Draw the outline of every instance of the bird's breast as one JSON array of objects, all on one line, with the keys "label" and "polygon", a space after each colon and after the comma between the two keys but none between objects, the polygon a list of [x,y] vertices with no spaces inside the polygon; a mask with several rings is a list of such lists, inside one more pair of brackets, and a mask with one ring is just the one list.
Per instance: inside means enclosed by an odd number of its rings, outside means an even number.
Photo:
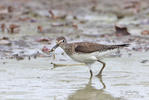
[{"label": "bird's breast", "polygon": [[83,54],[75,53],[76,54],[72,54],[70,57],[76,61],[86,63],[94,63],[92,62],[97,61],[97,58],[93,55],[87,54]]}]

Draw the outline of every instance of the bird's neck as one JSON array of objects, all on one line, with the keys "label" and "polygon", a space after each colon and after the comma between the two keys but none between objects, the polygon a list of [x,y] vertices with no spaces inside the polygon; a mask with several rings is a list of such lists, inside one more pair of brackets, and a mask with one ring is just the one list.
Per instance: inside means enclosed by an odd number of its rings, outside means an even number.
[{"label": "bird's neck", "polygon": [[67,48],[67,43],[64,43],[59,46],[64,50]]},{"label": "bird's neck", "polygon": [[66,43],[60,46],[63,50],[64,50],[66,54],[71,55],[73,51],[71,47],[72,46]]}]

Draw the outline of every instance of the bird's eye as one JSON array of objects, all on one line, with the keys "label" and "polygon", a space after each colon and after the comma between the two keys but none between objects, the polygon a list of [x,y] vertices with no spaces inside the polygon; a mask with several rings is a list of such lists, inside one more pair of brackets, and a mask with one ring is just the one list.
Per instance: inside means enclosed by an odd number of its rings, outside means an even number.
[{"label": "bird's eye", "polygon": [[61,41],[64,42],[65,42],[65,40]]}]

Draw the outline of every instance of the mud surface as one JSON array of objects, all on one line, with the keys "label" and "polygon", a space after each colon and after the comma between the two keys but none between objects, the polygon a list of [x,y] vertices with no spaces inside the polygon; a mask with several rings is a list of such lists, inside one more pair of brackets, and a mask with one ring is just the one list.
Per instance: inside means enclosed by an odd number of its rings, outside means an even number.
[{"label": "mud surface", "polygon": [[[149,74],[148,72],[149,68],[149,0],[114,0],[112,3],[111,0],[0,0],[0,63],[0,99],[4,100],[74,100],[148,100],[149,98],[149,87],[148,89],[149,82],[148,78]],[[65,36],[70,42],[79,41],[88,41],[106,44],[115,44],[130,43],[129,47],[123,49],[119,52],[109,58],[104,59],[107,65],[103,73],[102,79],[95,77],[91,80],[89,78],[88,68],[84,65],[74,61],[67,56],[60,48],[55,51],[56,58],[53,57],[53,53],[48,52],[55,43],[55,39],[59,36]],[[101,64],[95,63],[92,67],[95,76],[101,67]],[[58,65],[68,65],[66,66],[56,66]],[[53,67],[59,67],[54,69]],[[77,64],[73,66],[72,64]]]}]

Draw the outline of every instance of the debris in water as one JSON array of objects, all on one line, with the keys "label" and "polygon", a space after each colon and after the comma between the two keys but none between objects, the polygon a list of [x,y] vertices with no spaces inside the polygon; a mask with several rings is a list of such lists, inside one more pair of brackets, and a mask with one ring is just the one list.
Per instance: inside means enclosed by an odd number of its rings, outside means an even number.
[{"label": "debris in water", "polygon": [[149,60],[142,60],[141,63],[145,63],[149,61]]},{"label": "debris in water", "polygon": [[10,46],[11,45],[11,41],[6,37],[4,37],[0,39],[0,45],[6,45]]},{"label": "debris in water", "polygon": [[143,35],[149,35],[149,30],[145,30],[140,33]]},{"label": "debris in water", "polygon": [[5,29],[6,27],[4,23],[2,24],[1,25],[1,31],[4,32],[5,32]]},{"label": "debris in water", "polygon": [[42,52],[47,53],[51,52],[50,51],[50,49],[45,46],[42,48]]},{"label": "debris in water", "polygon": [[47,38],[41,38],[36,41],[38,42],[44,42],[50,44],[52,42]]},{"label": "debris in water", "polygon": [[122,27],[115,25],[115,30],[116,30],[115,34],[118,36],[123,36],[130,35],[130,34],[127,29],[127,27]]},{"label": "debris in water", "polygon": [[9,25],[8,33],[18,33],[19,31],[19,27],[21,26],[14,24],[10,24],[12,25]]},{"label": "debris in water", "polygon": [[38,25],[40,26],[37,26],[37,31],[40,33],[44,32],[43,31],[43,30],[42,26]]},{"label": "debris in water", "polygon": [[49,14],[50,14],[52,19],[65,19],[67,15],[57,16],[56,17],[52,10],[49,10]]}]

